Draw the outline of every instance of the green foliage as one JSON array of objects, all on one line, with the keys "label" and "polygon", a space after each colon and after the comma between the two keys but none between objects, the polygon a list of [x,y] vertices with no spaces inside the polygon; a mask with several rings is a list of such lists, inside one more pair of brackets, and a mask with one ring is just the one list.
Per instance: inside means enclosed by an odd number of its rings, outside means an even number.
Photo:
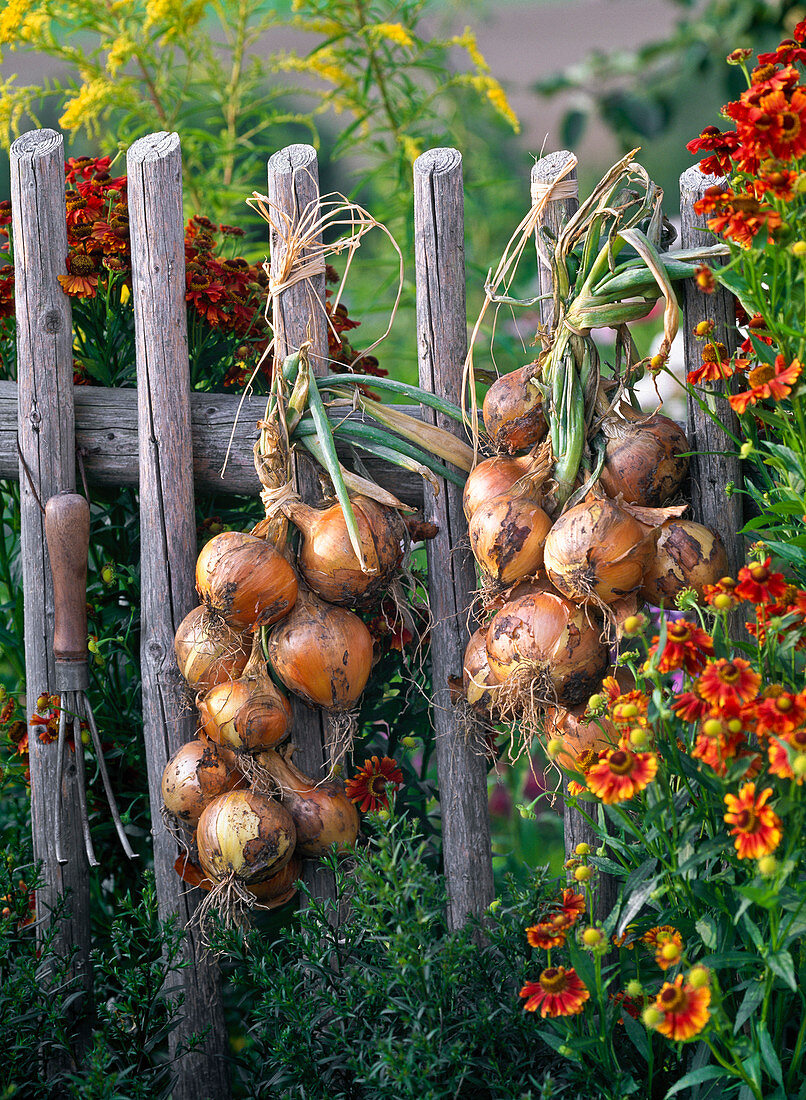
[{"label": "green foliage", "polygon": [[[31,1100],[160,1100],[169,1096],[174,1070],[167,1051],[167,1036],[181,1019],[181,1001],[172,995],[170,978],[180,968],[181,936],[174,923],[159,921],[153,878],[148,872],[138,886],[136,902],[130,894],[119,896],[107,943],[93,952],[94,988],[90,1005],[70,974],[69,960],[54,954],[53,943],[67,898],[44,936],[38,940],[29,906],[40,883],[35,866],[18,866],[9,849],[4,849],[0,863],[0,888],[4,906],[0,919],[0,1037],[5,1053],[0,1068],[0,1088],[4,1097],[19,1096]],[[37,1072],[41,1057],[49,1059],[49,1077]],[[85,1052],[79,1035],[90,1035]]]},{"label": "green foliage", "polygon": [[332,857],[340,892],[349,900],[345,921],[334,929],[332,905],[310,898],[297,923],[271,944],[258,932],[226,943],[233,981],[241,997],[239,1016],[245,1041],[239,1060],[243,1094],[258,1099],[275,1095],[326,1100],[381,1100],[524,1097],[534,1100],[567,1094],[547,1073],[552,1056],[539,1042],[535,1019],[520,1010],[516,996],[528,959],[522,922],[544,902],[543,881],[512,888],[479,927],[451,934],[446,926],[444,889],[426,843],[410,820],[401,817],[385,824],[377,820],[375,837],[345,864]]}]

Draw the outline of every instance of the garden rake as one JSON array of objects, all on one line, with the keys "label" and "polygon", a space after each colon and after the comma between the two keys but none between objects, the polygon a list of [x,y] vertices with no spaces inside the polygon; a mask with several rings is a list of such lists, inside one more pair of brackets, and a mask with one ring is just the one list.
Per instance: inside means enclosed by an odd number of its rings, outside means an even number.
[{"label": "garden rake", "polygon": [[91,838],[86,795],[86,774],[81,725],[84,718],[89,729],[112,818],[123,848],[130,860],[136,858],[125,833],[112,789],[92,708],[86,692],[89,685],[87,627],[86,582],[89,541],[90,512],[88,502],[83,496],[68,491],[49,498],[45,508],[45,532],[52,571],[54,595],[54,643],[56,688],[60,695],[56,779],[55,844],[57,861],[62,864],[68,861],[63,849],[63,796],[62,792],[68,716],[72,722],[80,814],[86,854],[90,866],[98,866]]}]

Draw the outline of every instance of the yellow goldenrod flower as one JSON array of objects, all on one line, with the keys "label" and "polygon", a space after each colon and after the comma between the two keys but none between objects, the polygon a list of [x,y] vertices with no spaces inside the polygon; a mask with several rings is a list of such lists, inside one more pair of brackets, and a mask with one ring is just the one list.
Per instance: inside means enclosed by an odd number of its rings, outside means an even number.
[{"label": "yellow goldenrod flower", "polygon": [[516,133],[520,131],[520,123],[509,103],[505,91],[495,78],[488,76],[476,76],[471,79],[472,84],[479,92],[483,93],[499,114],[506,120]]},{"label": "yellow goldenrod flower", "polygon": [[42,44],[46,36],[44,32],[50,27],[50,17],[48,13],[40,10],[30,12],[25,18],[19,32],[19,38],[27,43],[35,46]]},{"label": "yellow goldenrod flower", "polygon": [[59,124],[64,130],[73,131],[97,121],[105,107],[110,103],[114,93],[114,86],[108,81],[102,78],[97,78],[85,82],[71,98],[67,100],[63,113],[59,120]]},{"label": "yellow goldenrod flower", "polygon": [[0,44],[11,44],[13,48],[24,21],[29,12],[30,0],[9,0],[0,15]]},{"label": "yellow goldenrod flower", "polygon": [[334,50],[326,47],[316,51],[305,60],[302,67],[303,71],[310,71],[327,81],[336,85],[342,85],[346,83],[344,70]]},{"label": "yellow goldenrod flower", "polygon": [[404,47],[409,47],[413,45],[414,41],[410,33],[399,23],[379,23],[367,28],[369,36],[374,41],[385,40]]},{"label": "yellow goldenrod flower", "polygon": [[125,31],[110,43],[108,50],[106,68],[110,75],[115,75],[120,68],[131,58],[136,48],[136,43]]},{"label": "yellow goldenrod flower", "polygon": [[408,162],[413,163],[421,153],[421,149],[417,141],[408,134],[400,134],[399,141]]},{"label": "yellow goldenrod flower", "polygon": [[475,35],[471,28],[467,26],[462,35],[454,36],[450,41],[451,44],[464,48],[478,71],[482,73],[489,73],[489,65],[479,49]]}]

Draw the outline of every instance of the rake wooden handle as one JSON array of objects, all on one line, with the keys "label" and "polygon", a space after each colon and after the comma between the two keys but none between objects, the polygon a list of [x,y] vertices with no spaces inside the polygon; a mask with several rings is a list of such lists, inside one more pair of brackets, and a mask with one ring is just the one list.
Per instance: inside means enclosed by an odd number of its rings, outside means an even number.
[{"label": "rake wooden handle", "polygon": [[53,578],[55,623],[54,628],[54,652],[57,662],[86,663],[88,658],[87,635],[86,583],[89,540],[90,514],[88,502],[83,496],[73,493],[62,493],[48,499],[45,509],[45,530]]}]

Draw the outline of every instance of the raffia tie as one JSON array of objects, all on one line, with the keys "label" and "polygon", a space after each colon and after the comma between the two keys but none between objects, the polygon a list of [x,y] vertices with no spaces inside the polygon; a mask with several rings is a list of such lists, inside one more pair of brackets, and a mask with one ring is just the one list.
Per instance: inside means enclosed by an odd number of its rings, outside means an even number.
[{"label": "raffia tie", "polygon": [[552,181],[532,180],[531,189],[531,196],[533,203],[537,203],[548,195],[551,201],[573,198],[577,198],[579,193],[578,179],[566,178],[556,179]]},{"label": "raffia tie", "polygon": [[271,519],[283,511],[284,506],[294,501],[295,502],[301,499],[296,491],[292,482],[289,481],[275,488],[264,488],[259,495],[264,508],[266,518]]},{"label": "raffia tie", "polygon": [[323,252],[310,257],[298,257],[292,264],[290,269],[284,272],[278,277],[272,278],[270,263],[264,263],[264,269],[269,277],[268,291],[271,298],[275,298],[284,291],[303,281],[308,280],[316,276],[325,274],[326,264]]}]

